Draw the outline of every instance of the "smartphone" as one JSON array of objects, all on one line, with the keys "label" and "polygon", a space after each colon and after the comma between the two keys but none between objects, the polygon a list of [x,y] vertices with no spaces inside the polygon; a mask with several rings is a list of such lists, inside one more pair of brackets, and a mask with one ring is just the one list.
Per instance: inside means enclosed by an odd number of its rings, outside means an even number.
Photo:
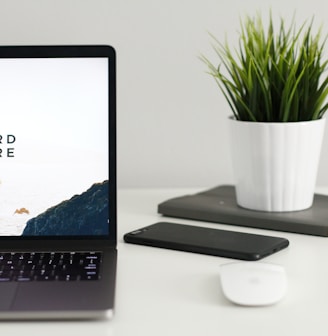
[{"label": "smartphone", "polygon": [[188,225],[165,222],[160,222],[155,224],[133,231],[124,235],[124,241],[129,243],[176,250],[204,254],[223,257],[243,260],[254,261],[261,259],[285,248],[289,245],[289,241],[284,238],[275,237],[231,231]]}]

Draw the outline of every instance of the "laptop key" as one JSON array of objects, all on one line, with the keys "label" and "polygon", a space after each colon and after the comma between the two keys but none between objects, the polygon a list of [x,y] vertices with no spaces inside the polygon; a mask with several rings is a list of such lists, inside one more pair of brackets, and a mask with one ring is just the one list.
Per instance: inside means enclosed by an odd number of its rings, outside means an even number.
[{"label": "laptop key", "polygon": [[40,253],[36,252],[0,253],[0,282],[17,281],[21,282],[36,281],[82,281],[95,280],[100,279],[99,272],[101,261],[101,253],[97,252],[42,252]]},{"label": "laptop key", "polygon": [[12,280],[10,277],[0,277],[0,282],[8,282]]},{"label": "laptop key", "polygon": [[52,281],[56,280],[56,277],[55,276],[47,275],[36,275],[34,278],[34,280],[39,281]]},{"label": "laptop key", "polygon": [[17,276],[15,280],[19,282],[28,282],[33,280],[33,278],[20,276]]},{"label": "laptop key", "polygon": [[97,275],[85,275],[81,276],[80,280],[99,280],[100,277]]}]

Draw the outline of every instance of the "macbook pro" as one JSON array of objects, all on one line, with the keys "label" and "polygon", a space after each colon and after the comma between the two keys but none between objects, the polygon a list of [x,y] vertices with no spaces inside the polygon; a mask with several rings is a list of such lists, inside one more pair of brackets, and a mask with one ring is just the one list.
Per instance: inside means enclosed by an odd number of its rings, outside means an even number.
[{"label": "macbook pro", "polygon": [[116,181],[115,52],[111,46],[0,46],[0,248],[0,318],[100,318],[113,315],[116,269]]}]

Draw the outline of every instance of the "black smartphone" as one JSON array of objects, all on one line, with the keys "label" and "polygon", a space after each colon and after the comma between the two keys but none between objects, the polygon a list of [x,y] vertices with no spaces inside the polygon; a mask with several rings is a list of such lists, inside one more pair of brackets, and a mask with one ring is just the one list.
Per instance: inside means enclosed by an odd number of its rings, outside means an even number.
[{"label": "black smartphone", "polygon": [[283,238],[224,230],[165,222],[161,222],[133,231],[124,235],[124,242],[149,246],[176,250],[211,255],[229,258],[252,261],[261,259],[287,247],[289,243],[288,239]]}]

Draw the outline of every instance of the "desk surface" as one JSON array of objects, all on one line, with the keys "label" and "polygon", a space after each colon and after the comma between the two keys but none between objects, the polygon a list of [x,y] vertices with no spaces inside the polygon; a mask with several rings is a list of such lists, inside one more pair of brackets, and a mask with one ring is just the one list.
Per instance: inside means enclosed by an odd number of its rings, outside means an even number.
[{"label": "desk surface", "polygon": [[326,335],[328,327],[326,320],[328,308],[328,265],[326,260],[328,256],[328,238],[256,229],[167,218],[166,221],[246,232],[285,237],[290,241],[290,247],[262,260],[285,266],[290,286],[284,300],[273,306],[258,308],[239,307],[230,303],[224,298],[220,288],[219,265],[233,260],[229,259],[127,244],[122,241],[123,234],[137,228],[163,220],[156,212],[157,204],[166,199],[198,190],[119,190],[118,198],[118,267],[115,317],[110,321],[82,322],[6,322],[1,324],[1,331],[3,335],[68,335],[88,336],[92,335],[145,336],[171,336],[252,335],[270,336],[285,335]]}]

